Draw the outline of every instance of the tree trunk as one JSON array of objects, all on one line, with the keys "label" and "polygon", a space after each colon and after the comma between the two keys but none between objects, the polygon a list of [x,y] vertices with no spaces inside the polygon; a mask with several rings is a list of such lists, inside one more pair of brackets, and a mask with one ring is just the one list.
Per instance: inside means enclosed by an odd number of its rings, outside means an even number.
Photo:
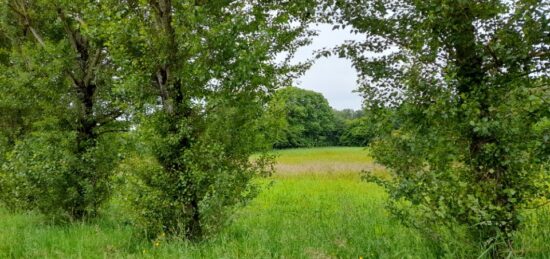
[{"label": "tree trunk", "polygon": [[[464,96],[469,101],[476,101],[480,112],[477,118],[468,117],[467,112],[463,112],[461,116],[465,123],[472,119],[479,121],[486,119],[491,120],[491,115],[489,109],[489,103],[490,99],[488,85],[484,84],[485,77],[485,73],[482,60],[476,40],[475,29],[472,16],[467,9],[462,11],[462,16],[457,16],[454,21],[451,39],[453,49],[455,54],[457,69],[458,85],[457,89],[460,96]],[[470,141],[469,150],[472,169],[478,182],[495,182],[497,190],[492,204],[507,209],[500,215],[494,221],[505,221],[506,225],[500,225],[499,227],[482,225],[478,224],[478,228],[483,235],[482,239],[494,238],[500,235],[504,240],[507,245],[511,245],[512,241],[509,234],[517,228],[517,222],[509,218],[505,214],[510,213],[514,216],[517,212],[515,206],[509,202],[508,197],[503,191],[508,186],[505,176],[508,169],[503,166],[485,153],[485,146],[498,143],[498,138],[490,133],[483,135],[476,131],[472,125],[466,135]],[[492,240],[491,245],[495,245],[492,254],[493,259],[502,257],[503,251],[506,247],[501,245],[497,245],[498,240]],[[459,105],[466,101],[461,99]]]},{"label": "tree trunk", "polygon": [[202,228],[200,220],[200,212],[199,203],[195,194],[193,196],[188,206],[189,211],[191,216],[188,224],[188,228],[186,232],[186,238],[191,241],[198,241],[202,239]]}]

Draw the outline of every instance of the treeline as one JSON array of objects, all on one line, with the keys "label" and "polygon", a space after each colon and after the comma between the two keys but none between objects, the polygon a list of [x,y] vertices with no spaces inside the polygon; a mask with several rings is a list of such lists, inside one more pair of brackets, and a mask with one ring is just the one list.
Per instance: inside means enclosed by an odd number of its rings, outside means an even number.
[{"label": "treeline", "polygon": [[368,120],[364,112],[360,110],[356,111],[351,109],[337,110],[331,108],[325,97],[320,93],[295,87],[286,87],[277,91],[268,105],[265,121],[269,123],[266,129],[270,134],[270,140],[274,148],[292,148],[311,147],[334,146],[367,146],[369,142],[375,135],[369,127]]}]

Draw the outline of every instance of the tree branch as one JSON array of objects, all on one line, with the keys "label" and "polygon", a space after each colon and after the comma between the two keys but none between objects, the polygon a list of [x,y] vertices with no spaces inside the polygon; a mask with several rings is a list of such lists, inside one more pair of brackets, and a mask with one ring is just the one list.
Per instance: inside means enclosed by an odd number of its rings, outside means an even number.
[{"label": "tree branch", "polygon": [[74,50],[78,53],[81,54],[78,46],[80,45],[75,34],[76,34],[70,27],[70,26],[62,9],[61,8],[57,8],[58,16],[61,20],[64,26],[64,28],[69,38],[69,41],[73,49]]},{"label": "tree branch", "polygon": [[125,113],[121,110],[117,109],[115,109],[106,114],[103,115],[97,118],[96,121],[99,124],[105,124],[115,120],[119,117]]},{"label": "tree branch", "polygon": [[111,133],[122,133],[129,132],[129,130],[125,129],[114,129],[110,130],[106,130],[98,133],[95,135],[98,136],[98,137],[104,134]]},{"label": "tree branch", "polygon": [[[8,3],[8,7],[18,15],[20,16],[20,17],[23,21],[23,26],[30,31],[33,36],[38,42],[41,46],[41,47],[45,47],[45,43],[43,39],[40,35],[34,28],[31,24],[31,20],[28,15],[26,9],[25,4],[23,3],[17,2],[10,2],[12,3]],[[15,5],[18,3],[19,7],[18,9]]]},{"label": "tree branch", "polygon": [[87,65],[87,69],[85,72],[84,80],[83,80],[85,85],[88,86],[90,83],[94,74],[94,69],[97,68],[98,63],[100,59],[102,50],[100,47],[96,52],[91,61],[90,59]]}]

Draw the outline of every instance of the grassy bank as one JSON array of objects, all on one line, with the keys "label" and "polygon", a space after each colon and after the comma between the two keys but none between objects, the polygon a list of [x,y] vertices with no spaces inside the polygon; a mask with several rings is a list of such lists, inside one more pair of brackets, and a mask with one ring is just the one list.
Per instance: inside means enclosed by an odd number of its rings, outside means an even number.
[{"label": "grassy bank", "polygon": [[[238,210],[232,221],[219,235],[199,244],[190,244],[184,241],[159,239],[152,242],[142,239],[116,206],[112,205],[105,212],[105,216],[93,222],[59,226],[48,224],[41,216],[34,214],[12,214],[0,209],[0,258],[157,258],[377,258],[435,258],[431,245],[422,240],[415,231],[402,227],[384,211],[385,194],[382,189],[374,185],[360,181],[358,171],[362,169],[383,170],[372,163],[367,151],[357,148],[321,148],[278,151],[278,173],[265,182],[269,187],[247,206]],[[524,230],[517,237],[517,250],[527,257],[549,258],[550,252],[550,220],[548,210],[539,210],[528,214],[530,219]]]}]

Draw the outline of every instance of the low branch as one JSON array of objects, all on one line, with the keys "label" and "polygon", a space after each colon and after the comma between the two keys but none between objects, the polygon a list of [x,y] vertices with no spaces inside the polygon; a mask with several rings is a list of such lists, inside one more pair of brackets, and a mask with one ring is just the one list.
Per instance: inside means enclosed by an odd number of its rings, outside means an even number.
[{"label": "low branch", "polygon": [[97,123],[102,125],[113,121],[124,114],[124,111],[117,109],[115,109],[108,113],[101,116],[96,119]]},{"label": "low branch", "polygon": [[550,56],[550,52],[542,51],[534,51],[536,52],[532,52],[528,55],[533,58],[536,57],[545,57]]}]

